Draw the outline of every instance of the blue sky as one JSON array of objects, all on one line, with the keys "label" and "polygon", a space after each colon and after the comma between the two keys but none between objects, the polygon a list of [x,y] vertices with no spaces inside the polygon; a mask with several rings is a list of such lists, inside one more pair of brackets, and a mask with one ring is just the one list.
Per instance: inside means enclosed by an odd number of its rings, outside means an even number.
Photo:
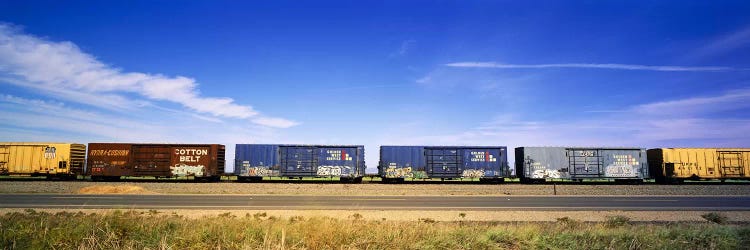
[{"label": "blue sky", "polygon": [[269,3],[248,3],[237,1],[106,1],[102,2],[0,1],[0,141],[19,141],[224,143],[232,150],[235,143],[365,144],[370,172],[377,166],[378,145],[503,145],[508,146],[579,145],[658,147],[750,147],[750,3],[746,1],[631,1],[541,2],[511,1],[273,1]]}]

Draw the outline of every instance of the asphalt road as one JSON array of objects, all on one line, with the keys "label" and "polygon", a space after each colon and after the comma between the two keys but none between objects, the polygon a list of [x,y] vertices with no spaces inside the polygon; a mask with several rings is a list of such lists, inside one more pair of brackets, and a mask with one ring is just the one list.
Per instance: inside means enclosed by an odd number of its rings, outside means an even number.
[{"label": "asphalt road", "polygon": [[342,196],[287,196],[265,195],[71,195],[49,194],[1,194],[0,199],[0,208],[56,208],[79,209],[178,209],[231,210],[397,210],[461,210],[472,211],[517,210],[580,211],[591,210],[658,211],[670,210],[701,211],[750,211],[750,196],[700,196],[696,197],[684,196],[603,196]]}]

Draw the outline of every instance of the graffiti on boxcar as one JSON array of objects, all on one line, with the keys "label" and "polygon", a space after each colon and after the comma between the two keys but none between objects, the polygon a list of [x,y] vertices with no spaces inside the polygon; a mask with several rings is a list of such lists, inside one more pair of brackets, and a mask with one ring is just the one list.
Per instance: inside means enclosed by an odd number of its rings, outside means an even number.
[{"label": "graffiti on boxcar", "polygon": [[540,179],[543,178],[563,178],[563,174],[562,174],[556,169],[537,169],[533,171],[531,179],[532,178]]},{"label": "graffiti on boxcar", "polygon": [[606,167],[605,174],[606,177],[637,177],[637,173],[636,168],[630,165],[610,165]]},{"label": "graffiti on boxcar", "polygon": [[485,176],[485,172],[484,169],[465,169],[464,171],[463,169],[462,177],[465,178],[478,178],[483,177]]},{"label": "graffiti on boxcar", "polygon": [[204,176],[204,172],[205,166],[203,165],[199,165],[193,166],[182,163],[180,163],[170,167],[171,173],[176,176]]},{"label": "graffiti on boxcar", "polygon": [[54,147],[47,147],[45,148],[44,157],[46,159],[52,159],[56,158],[56,148]]},{"label": "graffiti on boxcar", "polygon": [[386,178],[411,178],[420,179],[427,178],[427,175],[425,171],[416,171],[411,167],[401,167],[389,166],[385,171]]},{"label": "graffiti on boxcar", "polygon": [[273,170],[268,167],[262,166],[258,166],[254,167],[246,167],[245,173],[246,172],[248,176],[276,176],[280,175],[278,170]]},{"label": "graffiti on boxcar", "polygon": [[340,176],[343,174],[349,174],[351,167],[349,166],[318,166],[317,171],[317,175],[320,176]]},{"label": "graffiti on boxcar", "polygon": [[390,166],[386,169],[386,177],[389,178],[413,178],[413,174],[412,169],[411,167],[401,168]]}]

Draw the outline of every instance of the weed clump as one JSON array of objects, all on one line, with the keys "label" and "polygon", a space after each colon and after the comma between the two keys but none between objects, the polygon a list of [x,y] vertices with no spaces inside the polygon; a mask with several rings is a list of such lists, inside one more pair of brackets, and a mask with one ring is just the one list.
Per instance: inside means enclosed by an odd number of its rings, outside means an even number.
[{"label": "weed clump", "polygon": [[726,216],[719,213],[714,212],[708,213],[707,213],[700,216],[710,222],[712,222],[718,224],[725,224],[728,220],[728,218]]},{"label": "weed clump", "polygon": [[255,220],[261,220],[263,218],[267,217],[267,213],[265,212],[259,213],[261,212],[257,213],[256,213],[252,215]]},{"label": "weed clump", "polygon": [[605,221],[605,226],[609,228],[621,227],[630,224],[631,219],[628,217],[620,215],[616,215],[618,216],[608,216],[606,222]]},{"label": "weed clump", "polygon": [[435,219],[431,218],[419,218],[419,221],[425,223],[435,223],[436,221]]},{"label": "weed clump", "polygon": [[293,223],[296,222],[301,222],[305,221],[305,218],[302,216],[293,216],[289,218],[289,221]]},{"label": "weed clump", "polygon": [[565,217],[557,218],[556,220],[558,224],[565,228],[569,228],[570,229],[578,227],[581,222],[579,221],[566,216]]}]

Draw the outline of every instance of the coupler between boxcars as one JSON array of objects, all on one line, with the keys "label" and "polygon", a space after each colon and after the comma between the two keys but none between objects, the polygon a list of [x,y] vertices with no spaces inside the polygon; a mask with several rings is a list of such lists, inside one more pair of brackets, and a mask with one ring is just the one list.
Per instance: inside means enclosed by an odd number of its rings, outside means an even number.
[{"label": "coupler between boxcars", "polygon": [[642,179],[616,179],[613,181],[617,184],[623,184],[630,185],[643,184],[644,180]]},{"label": "coupler between boxcars", "polygon": [[78,179],[78,175],[72,174],[49,174],[45,176],[46,181],[47,180],[62,181],[73,181]]},{"label": "coupler between boxcars", "polygon": [[381,183],[404,183],[405,181],[405,179],[403,178],[392,178],[382,177],[381,179]]},{"label": "coupler between boxcars", "polygon": [[505,178],[480,178],[479,182],[481,183],[490,184],[500,184],[505,182]]},{"label": "coupler between boxcars", "polygon": [[96,182],[103,181],[108,182],[119,181],[121,177],[119,176],[91,176],[91,180]]},{"label": "coupler between boxcars", "polygon": [[263,177],[261,176],[237,176],[237,181],[240,182],[261,182],[263,179]]},{"label": "coupler between boxcars", "polygon": [[343,183],[361,183],[363,177],[356,177],[352,178],[348,177],[340,177],[340,182]]},{"label": "coupler between boxcars", "polygon": [[218,182],[221,180],[221,176],[209,176],[207,177],[194,177],[194,181],[201,182]]}]

